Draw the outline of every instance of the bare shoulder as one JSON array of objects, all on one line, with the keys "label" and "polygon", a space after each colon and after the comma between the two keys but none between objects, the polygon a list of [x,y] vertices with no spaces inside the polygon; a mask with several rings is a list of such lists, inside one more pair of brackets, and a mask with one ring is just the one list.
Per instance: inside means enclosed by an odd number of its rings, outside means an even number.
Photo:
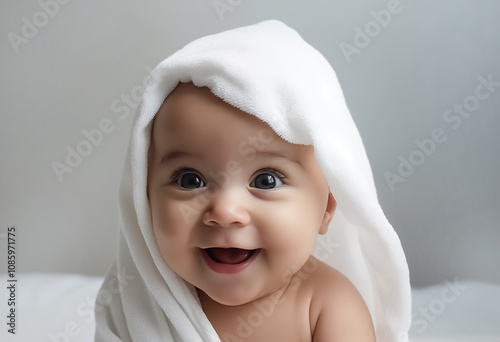
[{"label": "bare shoulder", "polygon": [[375,336],[372,321],[369,312],[363,299],[352,283],[341,273],[322,262],[317,259],[317,269],[311,275],[309,284],[313,289],[310,311],[311,328],[314,342],[333,342],[340,341],[345,342],[354,341],[375,342]]}]

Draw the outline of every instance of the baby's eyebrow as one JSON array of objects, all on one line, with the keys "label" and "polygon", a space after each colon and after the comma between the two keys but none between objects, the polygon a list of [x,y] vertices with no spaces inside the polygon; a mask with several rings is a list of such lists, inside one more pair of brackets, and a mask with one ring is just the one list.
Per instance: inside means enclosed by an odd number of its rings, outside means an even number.
[{"label": "baby's eyebrow", "polygon": [[196,154],[182,151],[171,151],[163,156],[161,159],[159,164],[161,165],[166,163],[174,159],[181,158],[197,156]]},{"label": "baby's eyebrow", "polygon": [[301,165],[301,164],[294,155],[290,155],[286,153],[284,153],[277,151],[257,151],[256,154],[257,156],[270,157],[274,157],[283,158],[295,163]]},{"label": "baby's eyebrow", "polygon": [[[284,153],[279,151],[271,151],[257,151],[254,156],[266,158],[264,157],[282,158],[286,159],[300,166],[303,166],[293,154]],[[159,165],[162,165],[175,159],[190,157],[200,157],[199,155],[194,153],[182,151],[170,151],[163,156],[160,160]]]}]

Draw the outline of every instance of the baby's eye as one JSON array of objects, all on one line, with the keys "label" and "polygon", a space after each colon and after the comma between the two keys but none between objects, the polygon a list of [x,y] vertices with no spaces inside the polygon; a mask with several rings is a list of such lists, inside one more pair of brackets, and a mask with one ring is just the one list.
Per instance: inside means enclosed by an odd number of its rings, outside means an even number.
[{"label": "baby's eye", "polygon": [[273,189],[282,185],[283,184],[282,179],[285,177],[276,171],[269,170],[261,173],[256,176],[249,185],[259,189]]},{"label": "baby's eye", "polygon": [[180,186],[185,189],[193,189],[200,188],[205,186],[205,183],[201,177],[197,174],[193,172],[189,171],[184,171],[179,174],[174,176],[174,182]]}]

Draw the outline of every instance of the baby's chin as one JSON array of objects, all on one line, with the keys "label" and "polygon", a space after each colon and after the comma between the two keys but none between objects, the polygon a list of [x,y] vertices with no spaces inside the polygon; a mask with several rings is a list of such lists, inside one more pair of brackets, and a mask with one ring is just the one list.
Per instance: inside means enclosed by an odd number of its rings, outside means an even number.
[{"label": "baby's chin", "polygon": [[243,293],[230,293],[222,291],[210,291],[207,289],[205,290],[197,287],[198,294],[202,300],[208,300],[216,303],[220,305],[229,306],[238,306],[247,304],[252,302],[258,298],[253,297]]},{"label": "baby's chin", "polygon": [[275,289],[269,293],[263,293],[249,294],[248,291],[226,291],[222,290],[214,291],[210,291],[199,288],[197,288],[198,295],[204,304],[206,301],[214,302],[220,305],[229,306],[233,307],[240,306],[252,303],[261,300],[266,297],[276,292],[276,301],[279,301],[281,292],[279,288]]}]

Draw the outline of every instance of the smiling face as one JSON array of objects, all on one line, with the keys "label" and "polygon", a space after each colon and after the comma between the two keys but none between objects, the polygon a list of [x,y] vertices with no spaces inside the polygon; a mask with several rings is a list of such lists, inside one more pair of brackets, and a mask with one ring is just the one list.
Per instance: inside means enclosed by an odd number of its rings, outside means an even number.
[{"label": "smiling face", "polygon": [[190,83],[180,83],[168,97],[157,114],[153,124],[149,155],[148,196],[152,214],[153,229],[157,244],[163,258],[173,271],[217,302],[226,305],[241,305],[268,295],[282,288],[290,278],[308,259],[318,233],[325,233],[334,211],[336,203],[329,191],[328,185],[314,157],[312,147],[291,144],[281,139],[264,122],[229,105],[213,95],[208,88],[199,88]]}]

